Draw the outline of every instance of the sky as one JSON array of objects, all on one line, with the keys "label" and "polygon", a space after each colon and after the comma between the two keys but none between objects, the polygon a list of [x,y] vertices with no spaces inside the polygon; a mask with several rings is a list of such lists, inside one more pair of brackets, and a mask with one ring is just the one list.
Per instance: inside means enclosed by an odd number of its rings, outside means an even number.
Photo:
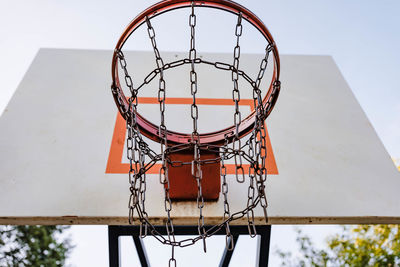
[{"label": "sky", "polygon": [[[260,1],[256,0],[237,1],[256,13],[265,23],[273,35],[281,54],[328,55],[332,56],[391,157],[395,159],[400,157],[400,86],[398,80],[400,72],[400,30],[399,1],[343,0],[329,1],[305,0],[301,1],[291,0]],[[10,1],[0,0],[0,114],[3,111],[36,54],[39,48],[113,49],[125,25],[141,11],[157,1],[68,1],[64,0]],[[96,256],[101,259],[107,257],[106,228],[102,226],[95,227],[82,226],[71,229],[71,234],[78,243],[71,265],[88,266]],[[283,248],[295,249],[293,229],[288,226],[277,226],[273,232],[272,243]],[[327,234],[335,232],[336,227],[321,227],[307,228],[319,243]],[[172,45],[179,48],[182,44],[181,40],[171,39]],[[214,43],[207,42],[204,47],[212,50]],[[216,23],[211,19],[203,23],[212,26]],[[107,266],[104,261],[96,266]],[[86,257],[91,250],[93,257]]]},{"label": "sky", "polygon": [[[344,76],[391,156],[396,158],[400,157],[399,129],[400,125],[400,92],[397,80],[400,62],[400,53],[398,49],[400,42],[398,11],[400,7],[399,1],[366,1],[360,0],[316,1],[266,1],[248,0],[238,2],[253,10],[265,23],[273,35],[281,54],[331,55]],[[0,42],[1,68],[0,112],[5,107],[40,47],[61,48],[112,49],[125,26],[137,14],[155,1],[53,1],[49,0],[27,1],[1,1],[0,20]],[[182,45],[178,40],[174,40],[177,46]]]}]

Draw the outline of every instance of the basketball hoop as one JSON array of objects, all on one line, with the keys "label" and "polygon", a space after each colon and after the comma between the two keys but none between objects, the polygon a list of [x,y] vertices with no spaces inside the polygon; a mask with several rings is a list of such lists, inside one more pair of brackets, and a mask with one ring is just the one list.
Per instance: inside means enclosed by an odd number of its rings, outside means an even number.
[{"label": "basketball hoop", "polygon": [[[130,23],[121,36],[115,48],[112,60],[112,93],[121,115],[125,118],[127,127],[127,156],[130,164],[129,179],[131,195],[129,201],[129,223],[133,222],[134,210],[138,216],[141,224],[141,236],[145,236],[149,233],[161,242],[172,246],[172,256],[169,264],[176,264],[173,252],[175,247],[187,247],[202,239],[206,251],[205,239],[225,227],[228,248],[233,249],[233,244],[228,224],[232,221],[247,216],[249,233],[253,238],[256,234],[253,208],[261,204],[267,222],[267,201],[265,193],[265,184],[267,176],[266,163],[266,130],[263,123],[271,112],[277,100],[280,89],[279,73],[280,69],[279,54],[273,38],[261,20],[250,11],[236,3],[226,0],[189,1],[179,0],[167,0],[153,5],[141,13]],[[232,126],[210,133],[199,133],[197,123],[199,114],[196,99],[198,88],[196,66],[204,64],[232,73],[232,99],[235,109]],[[197,56],[195,37],[197,8],[213,8],[234,14],[238,18],[234,31],[236,38],[236,45],[233,49],[233,63],[208,61]],[[190,91],[194,101],[190,106],[193,129],[191,134],[168,130],[164,117],[166,84],[164,72],[187,64],[191,71],[187,73],[190,84]],[[156,34],[152,24],[152,19],[165,13],[181,8],[187,8],[190,28],[190,49],[187,58],[171,62],[164,62],[157,47]],[[172,176],[188,181],[193,183],[194,193],[187,197],[196,201],[199,212],[197,237],[176,242],[171,214],[172,200],[182,197],[171,180]],[[127,61],[122,50],[127,40],[134,37],[135,31],[142,26],[147,27],[147,31],[155,56],[157,68],[148,74],[140,86],[134,87],[127,66]],[[145,207],[146,173],[157,162],[162,163],[159,172],[160,182],[164,188],[164,204],[168,218],[165,224],[167,237],[162,236],[149,221]],[[254,80],[239,67],[240,55],[240,39],[243,29],[242,23],[243,19],[255,27],[266,41],[264,58],[261,60],[259,70]],[[160,106],[160,125],[155,125],[137,112],[139,90],[157,77],[159,81],[157,98]],[[247,204],[242,211],[232,213],[229,208],[226,160],[234,159],[236,181],[243,184],[247,177],[249,182]],[[205,227],[203,212],[205,200],[218,198],[221,188],[224,202],[223,220],[220,224],[209,227]],[[239,109],[240,93],[238,82],[240,78],[248,82],[253,91],[254,110],[243,120]],[[273,64],[272,77],[265,95],[261,95],[260,85],[266,71],[271,52],[273,56]],[[146,137],[161,144],[161,153],[154,152],[142,137]],[[124,93],[120,81],[119,69],[123,70],[124,82],[131,94],[128,98]],[[247,176],[244,171],[243,161],[250,165]],[[178,170],[177,165],[187,167]],[[205,173],[210,182],[205,182]],[[211,190],[209,196],[203,192]]]}]

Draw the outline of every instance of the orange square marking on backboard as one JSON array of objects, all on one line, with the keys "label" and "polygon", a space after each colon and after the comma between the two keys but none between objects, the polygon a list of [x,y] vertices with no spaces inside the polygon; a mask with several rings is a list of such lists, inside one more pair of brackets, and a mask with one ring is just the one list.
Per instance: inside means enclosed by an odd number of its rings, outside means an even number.
[{"label": "orange square marking on backboard", "polygon": [[[107,164],[106,173],[111,173],[120,174],[129,172],[129,164],[122,162],[123,153],[126,136],[126,123],[124,118],[117,111],[117,115],[112,140]],[[266,140],[268,155],[266,164],[268,174],[278,174],[278,171],[267,128],[266,126]],[[221,99],[201,98],[197,98],[195,102],[199,105],[234,105],[233,99]],[[191,104],[193,100],[192,98],[166,98],[166,104]],[[158,104],[158,100],[157,97],[142,97],[137,99],[139,104]],[[240,99],[240,105],[248,105],[252,111],[254,110],[253,101],[252,99]],[[153,174],[158,174],[161,164],[156,164],[146,173]],[[228,174],[235,174],[235,164],[226,164]],[[248,173],[249,164],[243,164],[246,174]]]}]

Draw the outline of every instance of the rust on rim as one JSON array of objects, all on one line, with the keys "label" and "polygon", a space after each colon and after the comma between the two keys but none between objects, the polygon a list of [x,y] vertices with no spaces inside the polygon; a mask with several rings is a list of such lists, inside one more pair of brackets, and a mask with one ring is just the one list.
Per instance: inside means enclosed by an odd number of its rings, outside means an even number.
[{"label": "rust on rim", "polygon": [[[269,115],[273,108],[278,97],[280,88],[279,84],[280,66],[279,54],[272,36],[262,21],[253,13],[244,7],[232,1],[224,0],[190,1],[184,0],[168,0],[157,3],[145,10],[134,19],[131,22],[124,31],[119,40],[115,48],[112,60],[112,78],[113,82],[112,87],[116,89],[113,93],[114,99],[122,116],[126,119],[125,111],[129,110],[129,103],[121,88],[118,72],[118,53],[132,33],[145,22],[146,17],[150,19],[163,13],[180,8],[191,7],[192,3],[196,6],[220,9],[224,11],[236,14],[242,13],[243,18],[255,27],[273,47],[272,51],[274,56],[274,67],[271,82],[267,92],[263,99],[264,110],[268,110],[265,118]],[[215,132],[199,134],[199,142],[205,144],[223,144],[226,139],[231,141],[235,134],[235,125]],[[159,142],[163,140],[159,135],[159,127],[146,119],[138,113],[136,117],[139,128],[142,134],[154,141]],[[166,138],[171,145],[189,143],[191,139],[191,134],[171,131],[166,131]],[[252,131],[255,120],[255,111],[252,111],[246,118],[241,121],[239,128],[239,138],[243,137]]]}]

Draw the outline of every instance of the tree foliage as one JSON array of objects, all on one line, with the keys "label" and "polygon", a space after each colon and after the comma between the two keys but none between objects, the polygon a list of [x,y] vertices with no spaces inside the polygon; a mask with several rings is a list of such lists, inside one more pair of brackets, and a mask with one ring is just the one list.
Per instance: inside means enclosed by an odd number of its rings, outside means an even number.
[{"label": "tree foliage", "polygon": [[64,266],[67,257],[72,247],[68,238],[61,239],[60,234],[69,226],[0,226],[0,266],[47,266],[51,267],[56,266]]},{"label": "tree foliage", "polygon": [[400,225],[361,225],[357,226],[345,226],[340,234],[327,238],[327,249],[323,249],[315,248],[311,239],[299,230],[296,240],[300,248],[300,252],[301,256],[294,258],[291,253],[279,251],[276,251],[282,260],[282,266],[311,266],[315,267],[326,266],[349,266],[353,267],[378,266],[385,266],[396,267],[400,266]]}]

